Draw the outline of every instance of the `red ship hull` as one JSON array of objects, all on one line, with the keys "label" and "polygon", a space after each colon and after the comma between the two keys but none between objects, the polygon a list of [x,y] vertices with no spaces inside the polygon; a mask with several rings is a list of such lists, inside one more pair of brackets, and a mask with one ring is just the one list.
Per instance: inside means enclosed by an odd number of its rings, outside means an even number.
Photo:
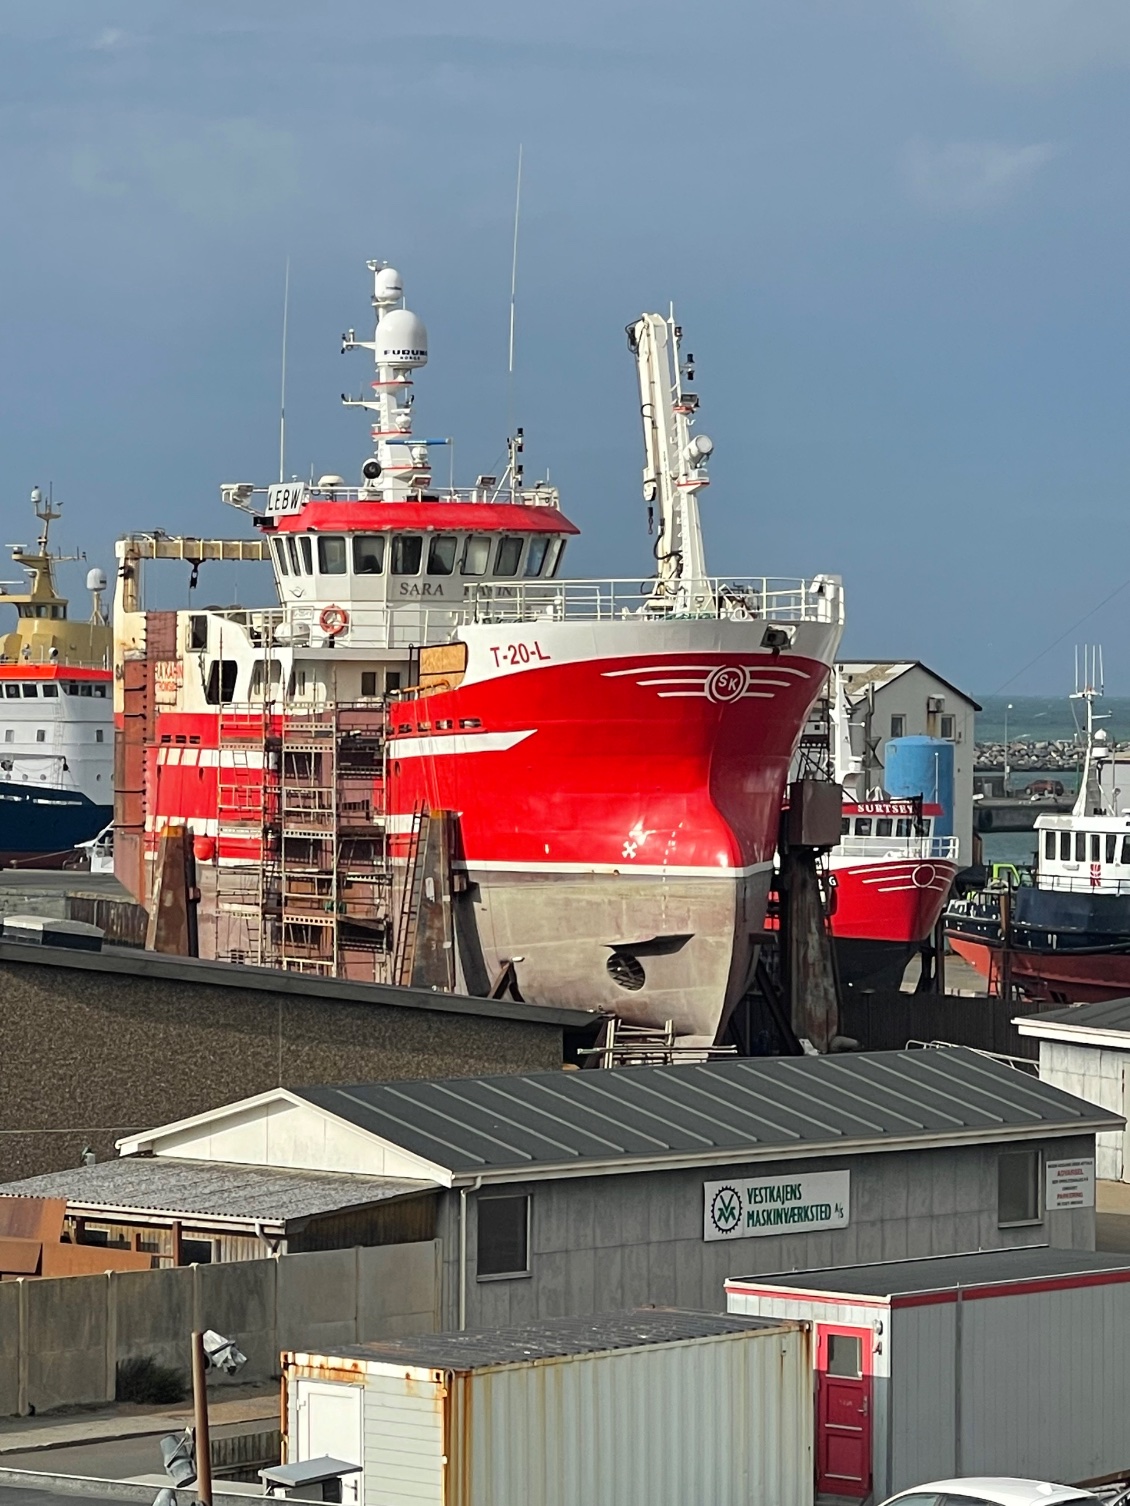
[{"label": "red ship hull", "polygon": [[[1130,992],[1130,953],[1032,953],[1013,950],[1008,959],[1011,981],[1035,1001],[1061,1004],[1099,1002],[1126,997]],[[951,932],[947,935],[952,949],[990,983],[995,983],[1002,974],[1004,960],[999,946]]]}]

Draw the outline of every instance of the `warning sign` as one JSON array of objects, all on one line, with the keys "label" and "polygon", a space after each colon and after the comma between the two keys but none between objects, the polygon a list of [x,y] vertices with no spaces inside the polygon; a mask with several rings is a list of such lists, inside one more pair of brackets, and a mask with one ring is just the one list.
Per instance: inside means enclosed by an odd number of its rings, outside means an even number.
[{"label": "warning sign", "polygon": [[1095,1206],[1095,1159],[1075,1160],[1048,1161],[1045,1168],[1046,1178],[1045,1207],[1049,1211],[1077,1208],[1090,1208]]}]

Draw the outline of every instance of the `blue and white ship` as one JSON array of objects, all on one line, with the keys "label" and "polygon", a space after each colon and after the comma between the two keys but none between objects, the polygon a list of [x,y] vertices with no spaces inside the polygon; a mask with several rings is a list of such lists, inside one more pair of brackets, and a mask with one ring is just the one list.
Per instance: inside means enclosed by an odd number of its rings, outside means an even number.
[{"label": "blue and white ship", "polygon": [[0,585],[0,605],[16,609],[15,629],[0,636],[0,864],[22,863],[54,868],[73,858],[74,845],[96,836],[113,817],[113,780],[112,630],[101,605],[107,579],[99,569],[89,571],[86,584],[93,597],[90,618],[82,623],[67,616],[68,601],[56,591],[54,565],[66,557],[49,553],[49,526],[61,513],[36,487],[30,497],[41,527],[36,546],[10,545],[12,560],[26,574],[26,580]]}]

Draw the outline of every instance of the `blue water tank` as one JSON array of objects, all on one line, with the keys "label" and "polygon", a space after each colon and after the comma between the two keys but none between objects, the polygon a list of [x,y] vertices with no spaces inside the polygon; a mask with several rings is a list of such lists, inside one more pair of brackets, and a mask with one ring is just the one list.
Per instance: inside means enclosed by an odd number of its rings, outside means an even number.
[{"label": "blue water tank", "polygon": [[886,744],[884,786],[888,794],[895,798],[912,798],[921,795],[925,804],[934,804],[942,807],[942,813],[935,818],[934,833],[941,836],[953,835],[954,803],[954,746],[951,742],[927,736],[905,736],[888,740]]}]

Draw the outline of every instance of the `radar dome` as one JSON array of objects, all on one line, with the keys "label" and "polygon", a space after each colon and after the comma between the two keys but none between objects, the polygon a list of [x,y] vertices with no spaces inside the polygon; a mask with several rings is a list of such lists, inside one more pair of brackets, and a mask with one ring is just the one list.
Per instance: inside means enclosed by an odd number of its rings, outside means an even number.
[{"label": "radar dome", "polygon": [[104,592],[107,588],[107,578],[103,570],[99,568],[93,568],[88,571],[86,578],[86,590],[90,592]]},{"label": "radar dome", "polygon": [[374,295],[378,302],[391,302],[398,301],[404,296],[403,281],[401,275],[395,268],[385,267],[376,273],[374,281]]},{"label": "radar dome", "polygon": [[425,365],[428,359],[427,336],[426,328],[418,316],[406,309],[393,309],[384,315],[377,326],[375,336],[375,358],[377,363],[406,369]]}]

